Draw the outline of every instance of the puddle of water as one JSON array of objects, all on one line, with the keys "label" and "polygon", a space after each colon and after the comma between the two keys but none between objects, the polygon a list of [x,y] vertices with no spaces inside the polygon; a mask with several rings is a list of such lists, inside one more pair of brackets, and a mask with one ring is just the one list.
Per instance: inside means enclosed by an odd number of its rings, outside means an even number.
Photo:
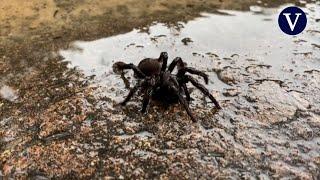
[{"label": "puddle of water", "polygon": [[[240,64],[247,63],[246,59],[251,59],[255,60],[255,64],[266,64],[271,66],[268,73],[275,77],[282,79],[286,79],[295,78],[291,73],[289,76],[285,69],[292,69],[296,72],[301,72],[312,69],[320,69],[320,53],[313,44],[320,44],[320,33],[316,33],[315,30],[319,29],[319,24],[315,20],[320,18],[320,7],[315,4],[307,4],[305,10],[308,14],[309,21],[307,29],[302,34],[292,37],[281,32],[277,22],[278,14],[284,6],[279,8],[265,8],[259,7],[259,13],[257,13],[257,7],[253,7],[254,12],[221,11],[230,15],[222,15],[203,13],[203,17],[197,18],[186,23],[180,23],[174,27],[169,27],[160,23],[155,24],[148,28],[148,32],[140,31],[136,29],[128,33],[88,42],[79,41],[74,43],[74,49],[59,51],[65,60],[70,62],[71,67],[75,66],[84,71],[85,75],[96,75],[96,84],[102,88],[100,94],[111,98],[116,101],[120,101],[123,97],[125,90],[124,84],[119,76],[112,72],[112,64],[117,61],[131,62],[136,64],[142,59],[146,57],[158,57],[161,51],[165,51],[169,53],[169,62],[175,57],[179,56],[191,66],[201,70],[207,71],[211,80],[209,84],[210,91],[221,90],[229,86],[218,79],[216,74],[212,69],[224,61],[229,60],[234,60],[236,64]],[[185,38],[189,38],[193,41],[186,45],[181,41]]]}]

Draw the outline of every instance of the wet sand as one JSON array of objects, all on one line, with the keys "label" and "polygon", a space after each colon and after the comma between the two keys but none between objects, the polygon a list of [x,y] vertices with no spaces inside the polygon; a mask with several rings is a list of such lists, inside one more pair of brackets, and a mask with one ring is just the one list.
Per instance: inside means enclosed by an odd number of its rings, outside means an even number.
[{"label": "wet sand", "polygon": [[[174,2],[162,1],[86,1],[76,2],[68,1],[34,1],[28,2],[10,1],[1,4],[0,93],[0,176],[19,178],[98,178],[145,178],[168,179],[175,177],[186,179],[237,178],[258,178],[262,179],[281,178],[318,179],[320,142],[319,136],[320,120],[319,84],[320,80],[319,37],[319,3],[309,2],[293,2],[308,11],[309,24],[305,32],[297,37],[287,37],[279,31],[275,20],[280,8],[287,6],[286,2],[268,4],[252,1],[211,1],[207,2],[185,1]],[[153,101],[147,115],[138,114],[141,99],[137,96],[125,108],[116,105],[129,92],[120,76],[111,70],[112,63],[119,60],[136,63],[144,57],[156,57],[162,51],[168,51],[170,60],[179,55],[191,66],[204,71],[210,75],[208,88],[223,106],[223,110],[216,112],[212,104],[208,103],[196,89],[193,93],[192,110],[198,118],[198,123],[193,123],[178,103],[167,109]],[[193,41],[186,44],[181,41],[188,37]],[[130,85],[135,84],[135,78],[129,78]],[[133,77],[129,71],[125,76]],[[235,23],[239,28],[235,32]]]}]

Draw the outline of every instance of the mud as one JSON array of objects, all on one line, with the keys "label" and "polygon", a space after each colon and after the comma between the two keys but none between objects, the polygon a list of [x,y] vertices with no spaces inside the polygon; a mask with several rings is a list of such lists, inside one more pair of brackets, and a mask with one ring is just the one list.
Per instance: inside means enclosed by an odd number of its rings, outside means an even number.
[{"label": "mud", "polygon": [[[320,87],[320,54],[317,48],[319,44],[319,2],[291,2],[304,8],[308,13],[309,23],[305,32],[299,36],[289,37],[281,33],[276,23],[277,14],[288,2],[220,1],[181,1],[177,2],[159,1],[115,1],[101,2],[84,0],[79,2],[67,1],[32,1],[21,4],[17,1],[4,2],[1,6],[1,27],[0,98],[0,176],[24,179],[70,178],[161,179],[180,179],[244,178],[275,179],[282,178],[319,179],[320,153]],[[168,51],[170,59],[180,55],[191,66],[209,73],[210,80],[208,88],[223,106],[223,110],[217,112],[212,104],[207,102],[197,90],[192,91],[192,110],[198,118],[198,123],[193,123],[178,103],[167,108],[153,100],[147,115],[138,114],[141,100],[138,95],[125,107],[117,106],[135,82],[131,72],[124,74],[129,80],[125,83],[122,77],[112,71],[112,63],[119,60],[136,63],[145,57],[157,57],[161,51]]]}]

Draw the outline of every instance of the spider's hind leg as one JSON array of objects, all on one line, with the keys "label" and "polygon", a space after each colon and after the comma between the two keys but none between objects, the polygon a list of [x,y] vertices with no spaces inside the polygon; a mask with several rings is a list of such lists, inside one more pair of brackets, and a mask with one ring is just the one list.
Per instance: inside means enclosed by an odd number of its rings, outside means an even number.
[{"label": "spider's hind leg", "polygon": [[179,86],[183,86],[182,87],[186,97],[187,102],[190,102],[191,101],[191,97],[188,89],[186,84],[184,83],[183,83]]},{"label": "spider's hind leg", "polygon": [[199,89],[204,95],[209,97],[210,99],[215,105],[218,109],[221,109],[221,107],[218,102],[209,91],[207,88],[206,88],[196,80],[192,77],[188,75],[185,76],[187,81],[192,83],[195,87]]},{"label": "spider's hind leg", "polygon": [[188,103],[183,97],[180,93],[182,91],[179,91],[177,83],[176,79],[171,78],[173,79],[170,80],[174,81],[170,83],[169,86],[172,89],[176,96],[178,96],[179,101],[183,106],[193,122],[197,122],[196,118],[194,117],[193,113],[192,113]]},{"label": "spider's hind leg", "polygon": [[184,67],[180,69],[179,70],[177,76],[180,77],[184,76],[186,72],[191,73],[189,74],[194,74],[200,76],[204,79],[205,83],[208,84],[209,78],[208,80],[208,75],[205,73],[194,68],[190,67]]}]

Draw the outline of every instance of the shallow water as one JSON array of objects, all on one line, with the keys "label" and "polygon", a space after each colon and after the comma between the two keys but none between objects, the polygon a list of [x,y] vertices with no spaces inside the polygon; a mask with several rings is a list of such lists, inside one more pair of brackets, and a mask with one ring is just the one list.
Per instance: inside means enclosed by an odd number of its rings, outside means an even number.
[{"label": "shallow water", "polygon": [[[69,67],[77,67],[87,75],[96,75],[90,86],[96,87],[95,94],[97,98],[102,98],[100,106],[104,111],[112,110],[108,117],[112,122],[116,122],[123,125],[114,136],[123,145],[118,152],[135,150],[135,141],[129,143],[128,139],[140,141],[155,149],[151,152],[139,149],[135,151],[139,156],[143,155],[154,159],[161,158],[165,159],[171,156],[181,158],[179,154],[186,152],[191,153],[195,163],[213,170],[222,166],[220,173],[236,177],[240,175],[246,177],[269,177],[268,173],[275,174],[271,177],[297,177],[309,179],[318,173],[317,166],[320,148],[319,127],[320,122],[319,113],[320,52],[318,46],[320,42],[319,24],[320,14],[320,6],[315,4],[307,4],[304,9],[308,14],[308,25],[305,31],[297,36],[288,36],[281,32],[277,23],[277,16],[283,7],[273,8],[252,7],[250,12],[228,11],[222,10],[217,14],[203,13],[201,17],[188,22],[169,26],[165,24],[157,23],[143,29],[136,29],[128,33],[88,42],[75,42],[72,49],[59,51],[65,60],[70,62]],[[211,107],[201,105],[202,95],[196,91],[191,94],[196,100],[191,103],[192,109],[199,118],[199,124],[190,124],[187,119],[174,108],[167,111],[151,110],[147,116],[141,116],[138,112],[138,103],[128,109],[118,111],[113,104],[121,101],[128,92],[120,76],[112,72],[112,64],[117,61],[131,62],[136,64],[145,57],[158,57],[161,51],[168,51],[170,60],[179,56],[191,66],[204,71],[210,76],[210,81],[207,87],[222,105],[223,109],[217,113],[211,113]],[[153,154],[154,151],[175,153],[164,156]],[[224,159],[213,159],[212,154],[222,155]],[[185,38],[190,38],[191,41],[184,43]],[[130,84],[134,83],[134,78],[130,78]],[[131,77],[132,71],[125,75]],[[202,144],[198,146],[198,142],[209,142]],[[174,164],[170,164],[175,172]],[[161,163],[166,160],[156,160]],[[150,141],[155,143],[150,145]]]},{"label": "shallow water", "polygon": [[[320,44],[319,32],[313,31],[319,29],[319,24],[314,21],[320,18],[319,14],[320,10],[319,6],[314,4],[307,4],[305,9],[309,14],[309,20],[307,28],[302,34],[292,37],[283,33],[278,26],[277,21],[278,14],[283,7],[275,8],[265,8],[259,7],[258,13],[255,6],[254,12],[227,11],[221,10],[222,15],[203,13],[202,16],[186,23],[179,23],[175,26],[168,27],[166,24],[157,23],[143,30],[134,29],[132,32],[115,36],[88,42],[79,41],[74,43],[73,48],[69,50],[63,50],[59,53],[64,57],[66,61],[70,61],[70,67],[76,66],[87,75],[96,75],[96,82],[106,88],[105,92],[111,92],[104,94],[111,98],[117,96],[109,88],[123,89],[124,87],[119,77],[112,72],[112,64],[116,61],[132,62],[136,64],[142,59],[148,57],[158,57],[161,51],[165,51],[169,53],[169,59],[179,56],[191,66],[206,71],[210,74],[210,86],[211,90],[220,90],[229,86],[217,78],[216,73],[212,71],[217,65],[217,62],[222,65],[226,61],[231,61],[246,68],[250,68],[251,64],[264,66],[268,67],[267,76],[283,80],[288,79],[293,80],[293,75],[292,70],[296,73],[320,68],[320,54],[318,50],[315,46]],[[186,45],[181,41],[185,38],[191,38],[191,42]],[[248,63],[251,60],[255,62]]]}]

